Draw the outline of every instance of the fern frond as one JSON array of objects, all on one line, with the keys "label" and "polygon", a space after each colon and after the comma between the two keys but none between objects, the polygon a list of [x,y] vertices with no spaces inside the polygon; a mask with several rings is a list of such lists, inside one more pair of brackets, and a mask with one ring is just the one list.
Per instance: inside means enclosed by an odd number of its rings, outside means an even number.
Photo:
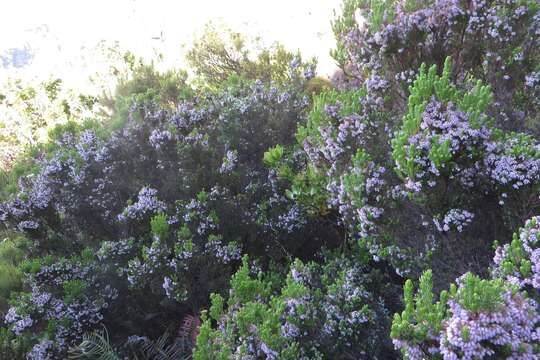
[{"label": "fern frond", "polygon": [[70,349],[68,354],[69,359],[81,359],[104,360],[121,360],[116,351],[110,343],[108,332],[104,326],[102,331],[95,331],[91,333],[83,335],[83,341],[77,346]]}]

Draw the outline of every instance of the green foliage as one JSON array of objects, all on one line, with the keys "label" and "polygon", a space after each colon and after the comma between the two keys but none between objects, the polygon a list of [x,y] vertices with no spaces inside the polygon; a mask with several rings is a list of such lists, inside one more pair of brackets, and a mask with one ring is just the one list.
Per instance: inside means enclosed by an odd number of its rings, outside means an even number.
[{"label": "green foliage", "polygon": [[313,166],[309,166],[303,171],[295,174],[288,163],[284,148],[280,144],[265,152],[263,161],[267,166],[276,170],[280,178],[287,180],[290,184],[290,188],[285,190],[285,195],[291,200],[293,200],[316,213],[324,213],[326,210],[326,192],[324,188],[326,181],[324,175],[320,170]]},{"label": "green foliage", "polygon": [[[306,207],[307,209],[316,214],[323,214],[327,213],[327,194],[325,188],[326,182],[327,180],[324,172],[309,164],[305,170],[296,174],[290,178],[291,184],[290,189],[285,190],[285,195],[290,199]],[[283,172],[279,175],[283,176]]]},{"label": "green foliage", "polygon": [[[347,46],[340,40],[346,37],[353,31],[359,29],[360,25],[368,27],[371,31],[375,32],[379,31],[383,23],[391,22],[395,15],[395,0],[346,0],[342,2],[341,9],[339,15],[334,9],[334,18],[331,24],[333,32],[337,41],[336,48],[331,51],[331,55],[342,69],[345,69],[350,60],[347,51]],[[405,3],[406,8],[414,8],[413,4],[417,0],[407,0]]]},{"label": "green foliage", "polygon": [[31,338],[25,335],[17,336],[12,332],[5,328],[0,328],[0,360],[22,360],[26,359],[26,353],[31,349],[33,342]]},{"label": "green foliage", "polygon": [[[495,313],[500,310],[504,303],[501,295],[508,290],[508,284],[500,279],[483,279],[471,273],[464,274],[458,281],[458,286],[452,284],[449,292],[445,291],[441,292],[439,301],[434,302],[432,273],[429,269],[421,276],[419,290],[414,294],[413,284],[410,279],[406,281],[404,288],[404,301],[405,309],[401,314],[395,313],[390,334],[393,339],[406,342],[410,346],[418,346],[425,349],[424,345],[434,341],[438,341],[438,335],[444,332],[445,321],[452,315],[448,307],[448,301],[457,302],[464,309],[474,314],[483,313]],[[465,339],[469,339],[470,329],[463,327],[461,335]],[[407,355],[404,347],[404,355]]]},{"label": "green foliage", "polygon": [[472,312],[487,311],[496,311],[502,304],[502,299],[501,295],[507,286],[501,279],[496,279],[490,280],[482,279],[471,273],[466,273],[461,280],[462,284],[455,294],[451,294],[464,308]]},{"label": "green foliage", "polygon": [[540,150],[536,145],[536,141],[535,137],[529,134],[524,133],[510,132],[505,132],[500,129],[494,129],[493,133],[493,137],[498,140],[506,143],[511,145],[506,149],[505,154],[517,157],[532,159],[536,159],[540,158]]},{"label": "green foliage", "polygon": [[355,206],[359,208],[363,206],[365,199],[365,177],[361,169],[366,169],[366,164],[371,160],[370,156],[363,149],[358,149],[355,155],[352,160],[352,166],[355,171],[352,171],[343,175],[342,182],[344,186]]},{"label": "green foliage", "polygon": [[[235,274],[231,277],[231,287],[235,289],[234,294],[229,298],[228,303],[230,307],[235,304],[246,303],[254,300],[259,296],[267,295],[268,290],[266,284],[259,278],[255,279],[251,278],[247,254],[242,259],[242,265]],[[218,301],[217,297],[215,301]]]},{"label": "green foliage", "polygon": [[78,258],[76,257],[73,258],[73,261],[78,261],[76,260],[80,259],[81,263],[86,264],[90,264],[95,258],[95,254],[93,249],[88,247],[82,250],[80,255]]},{"label": "green foliage", "polygon": [[70,304],[76,300],[80,300],[84,295],[88,285],[85,281],[81,280],[71,280],[64,283],[63,284],[64,295],[64,299],[63,299],[66,304]]},{"label": "green foliage", "polygon": [[358,90],[345,91],[331,90],[323,92],[314,96],[312,105],[306,126],[299,125],[296,136],[298,143],[302,144],[307,138],[310,142],[319,143],[320,139],[319,129],[325,125],[333,122],[326,111],[326,107],[330,105],[339,106],[338,114],[343,117],[350,115],[360,113],[360,99],[366,93],[364,89],[356,89]]},{"label": "green foliage", "polygon": [[45,266],[51,265],[54,261],[53,255],[46,255],[46,256],[27,259],[23,261],[19,264],[19,268],[23,273],[30,274],[35,274],[40,271],[42,266],[47,265]]},{"label": "green foliage", "polygon": [[[320,129],[330,125],[335,125],[337,120],[328,114],[327,110],[329,106],[336,107],[337,115],[343,117],[360,113],[360,98],[366,94],[364,89],[349,91],[328,90],[315,95],[306,125],[300,124],[297,129],[296,137],[299,147],[306,143],[311,146],[323,144]],[[320,163],[309,163],[299,170],[295,170],[284,161],[278,162],[274,161],[272,166],[277,170],[280,177],[290,182],[290,188],[286,192],[287,197],[304,206],[315,214],[324,215],[328,213],[328,194],[326,188],[329,180],[326,174],[328,164]],[[268,154],[268,158],[271,162],[275,159],[284,157],[277,151],[274,155]]]},{"label": "green foliage", "polygon": [[[402,125],[397,135],[392,141],[392,155],[397,165],[396,170],[399,175],[413,179],[419,170],[419,166],[416,161],[419,151],[414,145],[408,145],[409,139],[421,131],[420,126],[424,112],[428,103],[434,98],[445,104],[452,103],[456,105],[458,109],[468,114],[471,125],[476,128],[480,127],[485,121],[481,116],[491,101],[491,94],[490,87],[482,85],[480,81],[475,84],[470,91],[463,92],[458,90],[451,80],[452,70],[452,60],[448,57],[445,62],[442,74],[438,76],[436,65],[432,65],[428,70],[426,65],[422,64],[419,74],[411,87],[407,105],[407,112],[403,118]],[[440,143],[435,136],[431,141],[432,147],[428,156],[439,169],[452,160],[452,155],[449,149],[449,141]]]},{"label": "green foliage", "polygon": [[38,152],[37,146],[32,148],[28,148],[25,152],[20,153],[16,159],[12,161],[8,169],[0,169],[0,200],[4,201],[10,198],[12,195],[17,193],[19,189],[18,183],[18,179],[23,176],[37,173],[39,170],[39,166],[35,160],[35,156]]},{"label": "green foliage", "polygon": [[[376,355],[384,345],[377,340],[377,331],[372,331],[375,319],[380,320],[379,326],[383,326],[385,320],[381,313],[376,313],[377,306],[368,293],[367,286],[374,279],[358,271],[362,268],[339,256],[323,265],[311,263],[305,264],[299,260],[292,261],[291,269],[285,279],[269,272],[262,278],[260,274],[256,279],[247,273],[247,259],[244,258],[244,264],[232,278],[230,296],[227,309],[223,308],[224,299],[219,295],[213,295],[210,310],[210,318],[203,316],[203,322],[194,352],[194,360],[215,359],[227,359],[245,356],[252,356],[261,351],[277,359],[320,358],[340,358],[345,354],[358,354],[368,348]],[[336,336],[329,339],[321,335],[323,331],[330,332]],[[212,326],[213,322],[218,324],[217,329]],[[271,291],[259,289],[265,288]]]},{"label": "green foliage", "polygon": [[282,146],[278,144],[273,148],[270,149],[264,153],[264,157],[263,160],[264,162],[267,166],[276,168],[283,158],[284,150],[283,146]]},{"label": "green foliage", "polygon": [[212,319],[216,321],[220,319],[223,313],[224,309],[224,300],[222,296],[218,294],[211,294],[210,297],[211,302],[211,306],[209,310],[209,314]]},{"label": "green foliage", "polygon": [[[339,39],[355,28],[356,28],[358,19],[355,16],[356,9],[362,4],[363,0],[347,0],[342,2],[340,15],[338,16],[334,9],[334,19],[332,22],[332,29],[336,39]],[[339,40],[336,45],[337,47],[331,51],[331,54],[341,68],[344,68],[348,60],[348,56],[345,45]]]},{"label": "green foliage", "polygon": [[[18,180],[22,177],[37,174],[40,170],[39,158],[51,158],[56,155],[61,155],[68,156],[68,151],[65,147],[63,139],[66,136],[78,137],[84,130],[92,130],[99,137],[103,139],[110,135],[110,130],[99,121],[95,119],[76,120],[70,119],[63,123],[48,127],[47,137],[39,143],[27,146],[24,151],[20,152],[17,158],[12,161],[9,168],[5,169],[0,169],[0,200],[6,200],[15,194],[20,190]],[[75,155],[72,150],[69,155]]]},{"label": "green foliage", "polygon": [[1,93],[3,97],[0,101],[0,111],[2,115],[0,122],[0,171],[8,171],[14,162],[22,156],[24,158],[28,147],[34,147],[46,141],[48,130],[58,124],[62,124],[68,121],[82,121],[88,118],[99,118],[100,106],[96,106],[95,97],[66,88],[61,78],[53,78],[44,81],[24,80],[17,78],[7,78],[2,83]]},{"label": "green foliage", "polygon": [[169,228],[170,228],[169,224],[167,220],[167,215],[162,213],[161,213],[152,217],[150,222],[152,234],[155,236],[159,237],[161,239],[165,239],[169,232]]},{"label": "green foliage", "polygon": [[440,332],[442,328],[442,322],[445,318],[446,314],[446,306],[448,299],[448,293],[445,291],[441,292],[439,301],[434,302],[432,272],[428,269],[420,278],[420,284],[417,293],[413,295],[414,287],[412,280],[408,279],[404,286],[404,304],[405,308],[401,314],[396,313],[392,322],[391,333],[392,338],[406,339],[414,344],[419,343],[427,339],[428,335]]},{"label": "green foliage", "polygon": [[[262,341],[272,348],[284,348],[285,339],[280,335],[280,316],[283,312],[285,307],[284,299],[277,297],[272,297],[269,303],[258,302],[258,299],[266,299],[270,294],[266,291],[268,283],[263,282],[261,278],[253,279],[249,274],[248,257],[244,257],[242,266],[231,279],[232,292],[228,302],[229,308],[243,306],[235,315],[235,327],[237,327],[239,336],[249,336],[252,331],[253,326],[257,326],[257,331]],[[233,333],[220,334],[220,331],[212,330],[210,319],[205,319],[201,328],[194,354],[194,360],[213,359],[228,359],[235,350],[232,346],[218,339],[222,338],[232,340]],[[223,298],[217,294],[211,297],[212,303],[210,310],[211,317],[216,320],[221,320],[223,309]],[[288,281],[283,290],[283,298],[287,296],[294,298],[302,291],[292,281]],[[240,352],[247,355],[247,347],[243,344]],[[282,354],[280,359],[292,359],[295,358]]]},{"label": "green foliage", "polygon": [[0,304],[4,307],[6,303],[6,299],[9,299],[11,293],[20,289],[22,284],[22,278],[20,273],[16,267],[10,264],[0,263]]},{"label": "green foliage", "polygon": [[524,276],[530,275],[530,260],[526,256],[526,254],[523,248],[523,242],[519,238],[518,234],[514,233],[512,240],[507,250],[506,255],[500,265],[500,269],[503,275],[506,276],[516,273],[517,270]]},{"label": "green foliage", "polygon": [[[0,311],[5,311],[9,300],[12,294],[22,289],[23,279],[21,272],[18,266],[24,259],[25,251],[28,245],[26,239],[19,235],[9,232],[5,232],[5,238],[1,239],[0,246]],[[0,236],[2,233],[0,230]]]},{"label": "green foliage", "polygon": [[238,78],[254,80],[260,80],[266,83],[272,81],[282,84],[301,74],[305,69],[306,65],[300,63],[296,73],[291,73],[290,64],[296,58],[300,58],[299,52],[295,54],[286,50],[281,44],[275,44],[270,47],[263,47],[258,39],[251,40],[238,33],[234,32],[229,29],[219,29],[210,23],[206,27],[201,37],[196,40],[186,57],[189,64],[195,72],[203,86],[209,89],[216,89]]},{"label": "green foliage", "polygon": [[227,360],[231,358],[231,353],[230,349],[215,342],[218,338],[219,334],[212,329],[211,323],[205,316],[204,311],[202,318],[203,322],[199,330],[199,334],[197,337],[196,345],[193,351],[193,360]]},{"label": "green foliage", "polygon": [[17,265],[23,260],[24,256],[24,251],[28,244],[27,240],[21,235],[12,233],[6,232],[6,238],[1,239],[0,246],[0,263],[4,263],[12,265]]},{"label": "green foliage", "polygon": [[162,72],[157,69],[154,62],[147,63],[141,58],[139,58],[128,52],[125,56],[125,60],[128,65],[128,70],[123,73],[118,75],[118,83],[115,89],[114,95],[110,96],[105,95],[101,98],[101,102],[107,107],[112,114],[112,118],[108,123],[106,127],[112,131],[122,128],[129,114],[133,103],[155,103],[164,108],[171,109],[175,108],[182,100],[188,99],[193,96],[193,92],[187,81],[188,76],[186,71],[173,69]]},{"label": "green foliage", "polygon": [[[515,282],[519,282],[521,289],[527,285],[534,287],[534,279],[538,277],[538,269],[537,260],[534,254],[540,246],[540,235],[536,230],[538,227],[538,218],[536,217],[529,220],[520,231],[513,234],[512,241],[504,247],[500,247],[495,251],[499,252],[496,256],[497,262],[493,273],[502,278],[511,279]],[[537,293],[533,298],[539,297]]]},{"label": "green foliage", "polygon": [[170,70],[163,72],[158,71],[154,62],[146,63],[142,58],[138,58],[132,55],[129,64],[129,71],[119,79],[119,82],[115,90],[115,98],[130,98],[133,100],[141,102],[148,101],[155,101],[165,107],[172,107],[178,104],[182,100],[191,97],[191,91],[187,83],[187,72],[182,70]]}]

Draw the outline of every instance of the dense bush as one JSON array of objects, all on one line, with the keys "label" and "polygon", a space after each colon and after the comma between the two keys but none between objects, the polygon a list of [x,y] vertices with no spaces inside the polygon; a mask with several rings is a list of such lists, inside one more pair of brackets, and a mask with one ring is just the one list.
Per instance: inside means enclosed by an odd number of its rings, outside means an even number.
[{"label": "dense bush", "polygon": [[185,71],[174,69],[162,72],[157,69],[157,64],[153,62],[148,63],[143,59],[137,57],[130,52],[126,52],[123,57],[123,69],[116,72],[115,79],[117,83],[113,94],[103,93],[100,99],[100,102],[110,114],[111,120],[107,122],[106,127],[112,130],[117,130],[123,126],[129,115],[132,104],[136,103],[155,102],[160,108],[169,109],[173,109],[179,105],[183,100],[189,99],[192,95],[193,89],[187,84],[187,74]]},{"label": "dense bush", "polygon": [[516,359],[531,359],[538,358],[540,351],[540,296],[540,238],[539,219],[536,217],[529,220],[519,234],[515,234],[512,243],[497,248],[494,260],[493,279],[483,280],[470,273],[465,274],[457,280],[457,285],[452,284],[449,292],[443,291],[440,295],[440,301],[434,302],[432,291],[432,275],[430,271],[423,274],[417,294],[413,296],[413,285],[409,279],[405,286],[405,309],[401,315],[395,315],[392,327],[392,335],[395,344],[410,359],[437,359],[442,355],[444,359],[470,359],[487,358],[494,356]]},{"label": "dense bush", "polygon": [[538,2],[534,0],[476,1],[471,2],[458,0],[420,1],[408,0],[404,1],[384,0],[374,2],[362,0],[345,0],[342,14],[335,19],[333,26],[338,43],[334,56],[348,75],[357,80],[371,85],[370,89],[382,91],[388,95],[386,104],[388,108],[402,107],[409,97],[408,87],[416,77],[421,64],[436,65],[438,70],[442,70],[445,59],[449,56],[453,58],[452,79],[459,84],[466,84],[472,76],[491,86],[495,99],[489,112],[495,119],[498,126],[508,126],[510,130],[536,129],[538,120],[539,60],[540,19]]},{"label": "dense bush", "polygon": [[191,82],[184,71],[158,72],[154,66],[128,57],[131,75],[121,80],[114,97],[101,101],[113,110],[109,124],[75,119],[50,131],[50,142],[32,148],[1,180],[0,220],[10,239],[0,246],[0,296],[10,299],[0,337],[0,358],[55,359],[67,358],[222,359],[531,359],[540,358],[540,250],[539,243],[540,150],[538,118],[540,87],[540,6],[536,0],[442,1],[345,0],[333,24],[338,46],[332,53],[341,68],[330,83],[314,76],[314,65],[279,46],[252,52],[239,34],[224,39],[210,28],[187,56],[197,77]]},{"label": "dense bush", "polygon": [[[273,165],[291,184],[291,196],[310,203],[323,212],[339,210],[341,222],[349,228],[351,237],[365,244],[375,257],[390,261],[400,274],[415,277],[428,267],[433,267],[436,283],[445,285],[468,270],[486,273],[490,260],[489,249],[494,239],[505,239],[532,214],[538,211],[538,143],[534,135],[538,110],[535,100],[535,73],[539,58],[539,10],[536,3],[518,2],[481,2],[470,4],[458,1],[427,3],[417,2],[368,4],[361,1],[345,1],[343,14],[334,23],[339,45],[334,54],[343,64],[345,72],[336,86],[342,90],[326,92],[316,97],[306,126],[300,126],[297,132],[298,143],[308,159],[299,161],[275,154]],[[523,51],[505,73],[491,68],[491,57],[503,56],[508,49]],[[365,21],[362,26],[356,21],[361,14]],[[493,38],[495,32],[507,35]],[[483,44],[473,48],[474,40]]]},{"label": "dense bush", "polygon": [[[468,270],[485,271],[489,262],[488,249],[494,239],[505,239],[531,213],[537,211],[539,171],[538,142],[528,133],[508,132],[493,126],[493,120],[485,113],[491,102],[490,87],[477,83],[462,90],[450,81],[451,63],[449,59],[442,75],[437,75],[435,65],[428,70],[424,66],[410,88],[410,96],[401,121],[392,126],[393,117],[370,104],[369,89],[324,93],[316,98],[307,126],[299,129],[298,138],[310,160],[310,165],[305,171],[319,174],[318,193],[328,206],[338,209],[343,222],[349,225],[351,234],[366,244],[377,257],[390,259],[402,274],[415,274],[429,263],[436,268],[439,281],[447,282]],[[284,164],[281,171],[286,174],[290,169]],[[488,227],[483,224],[490,221],[495,225]],[[318,197],[308,196],[312,202]]]},{"label": "dense bush", "polygon": [[[272,272],[264,274],[260,272],[252,274],[255,269],[249,266],[246,256],[243,265],[231,279],[231,289],[226,302],[219,294],[213,294],[209,315],[202,324],[194,355],[195,360],[242,358],[295,359],[344,359],[389,358],[394,356],[387,334],[390,314],[386,300],[395,296],[395,290],[384,274],[365,266],[358,258],[339,255],[325,258],[324,265],[313,263],[305,264],[296,259],[287,275]],[[218,324],[212,329],[212,321]]]},{"label": "dense bush", "polygon": [[[24,233],[33,241],[32,256],[48,255],[31,261],[23,267],[31,292],[20,295],[6,320],[18,334],[28,330],[44,339],[36,347],[60,355],[86,332],[104,322],[118,337],[125,331],[147,333],[153,337],[175,321],[179,323],[184,315],[197,313],[207,304],[209,292],[222,291],[242,253],[278,261],[293,256],[306,256],[299,250],[306,247],[317,248],[325,241],[315,222],[303,215],[304,211],[283,196],[278,182],[262,161],[264,151],[278,143],[291,144],[297,123],[304,118],[310,100],[302,91],[306,79],[292,67],[292,81],[285,85],[239,80],[233,80],[215,93],[183,101],[175,110],[164,110],[148,102],[134,105],[129,118],[121,130],[108,135],[97,128],[72,125],[58,130],[37,174],[20,178],[20,190],[16,197],[2,205],[2,221]],[[83,248],[89,248],[84,257],[75,256]],[[159,328],[148,326],[162,322]],[[117,321],[121,313],[125,319]],[[314,241],[311,234],[320,238]]]}]

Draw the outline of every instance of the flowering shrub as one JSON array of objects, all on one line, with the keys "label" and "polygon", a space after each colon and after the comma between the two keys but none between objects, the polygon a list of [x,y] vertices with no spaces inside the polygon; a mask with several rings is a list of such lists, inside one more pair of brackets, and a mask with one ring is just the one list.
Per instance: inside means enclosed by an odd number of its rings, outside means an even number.
[{"label": "flowering shrub", "polygon": [[[538,210],[534,199],[538,194],[538,141],[518,123],[502,123],[496,113],[501,111],[494,79],[475,80],[469,75],[464,78],[449,57],[443,63],[431,60],[432,66],[422,65],[406,80],[390,78],[391,65],[384,63],[391,54],[381,51],[376,59],[371,53],[371,62],[361,63],[364,72],[370,74],[358,84],[351,84],[344,90],[326,92],[316,97],[306,126],[300,126],[297,132],[298,145],[304,153],[298,157],[293,149],[283,152],[292,154],[271,164],[290,185],[291,197],[327,212],[339,211],[338,223],[345,225],[352,237],[365,243],[375,258],[389,260],[400,274],[418,276],[428,266],[438,271],[436,280],[446,284],[469,269],[484,274],[490,261],[486,251],[493,239],[508,236],[526,216]],[[404,17],[440,11],[427,4],[424,10],[409,10],[393,18],[389,15],[387,28],[396,27]],[[372,29],[383,25],[369,24],[369,17],[363,30],[357,29],[359,40],[380,34]],[[488,228],[480,226],[487,219],[496,219],[497,227]],[[339,46],[360,47],[365,43],[348,41]],[[537,12],[536,6],[532,5],[526,11]],[[391,93],[396,85],[401,95]],[[532,120],[537,113],[533,112],[526,116]],[[527,210],[520,208],[523,204],[530,204]],[[535,29],[536,24],[533,20],[530,28]],[[396,14],[403,10],[397,5]],[[530,105],[520,104],[528,110]]]},{"label": "flowering shrub", "polygon": [[[23,262],[14,261],[10,268],[18,277],[5,288],[12,298],[0,340],[15,344],[0,349],[7,354],[25,353],[28,359],[62,358],[91,349],[105,349],[113,358],[151,346],[185,354],[173,332],[181,328],[196,359],[396,359],[400,354],[409,359],[536,359],[540,357],[538,218],[532,218],[510,243],[502,242],[492,259],[492,241],[509,239],[524,221],[540,211],[539,79],[540,7],[536,0],[475,1],[347,0],[333,24],[338,46],[333,53],[341,68],[332,85],[314,77],[314,65],[280,48],[259,52],[254,59],[235,34],[228,43],[212,32],[189,53],[199,77],[190,88],[184,71],[158,74],[142,63],[133,81],[123,82],[110,106],[117,107],[111,125],[69,122],[55,129],[38,154],[19,163],[0,192],[0,224],[30,240]],[[98,331],[103,325],[113,334],[110,339]],[[161,341],[160,334],[173,334],[172,340]],[[405,285],[403,300],[394,292]],[[419,279],[420,287],[415,294],[413,281]],[[397,313],[390,327],[389,313]]]},{"label": "flowering shrub", "polygon": [[512,242],[503,246],[498,247],[494,259],[494,275],[504,279],[511,284],[527,291],[536,301],[540,300],[539,292],[540,286],[540,251],[539,224],[540,218],[534,217],[527,221],[525,225],[519,232],[514,234]]},{"label": "flowering shrub", "polygon": [[507,126],[520,130],[527,128],[536,128],[536,124],[528,120],[536,118],[538,111],[538,71],[540,31],[540,9],[536,1],[476,1],[472,2],[457,0],[420,1],[408,0],[404,1],[384,0],[373,1],[357,0],[345,0],[342,13],[332,22],[338,45],[333,55],[349,77],[376,84],[386,95],[386,105],[392,108],[402,106],[408,95],[408,87],[414,79],[422,63],[435,64],[440,71],[447,56],[454,58],[453,79],[465,83],[470,75],[491,85],[495,104],[490,113],[500,126]]},{"label": "flowering shrub", "polygon": [[74,89],[68,89],[60,78],[51,78],[41,81],[9,77],[5,74],[0,85],[0,110],[2,117],[0,124],[0,174],[4,175],[18,159],[24,155],[24,151],[29,146],[37,146],[47,140],[47,132],[56,125],[65,123],[72,119],[98,118],[101,107],[96,97],[88,94],[82,94]]},{"label": "flowering shrub", "polygon": [[469,272],[457,280],[457,285],[452,284],[449,292],[442,291],[438,302],[434,302],[432,290],[432,271],[425,272],[421,278],[418,292],[413,297],[413,283],[408,279],[405,287],[405,311],[394,316],[391,335],[394,340],[394,345],[409,359],[476,359],[493,358],[534,359],[540,356],[540,308],[538,302],[538,283],[533,269],[537,268],[535,254],[540,248],[537,240],[538,228],[538,218],[530,219],[510,244],[497,248],[494,262],[493,279],[483,280]]},{"label": "flowering shrub", "polygon": [[[295,125],[303,119],[310,100],[302,91],[306,80],[301,73],[286,84],[263,83],[259,81],[233,81],[212,93],[181,102],[175,110],[163,110],[151,103],[135,104],[122,129],[109,135],[99,127],[67,126],[56,131],[47,155],[39,161],[39,169],[33,174],[20,178],[18,194],[0,205],[0,220],[7,226],[24,233],[33,243],[29,255],[51,254],[46,263],[39,265],[39,271],[30,272],[25,283],[28,292],[22,292],[17,305],[11,309],[6,320],[14,333],[33,335],[37,342],[34,351],[62,357],[69,346],[81,341],[83,334],[103,324],[119,334],[157,336],[171,324],[177,327],[183,315],[196,313],[208,303],[208,293],[222,291],[244,252],[258,259],[263,255],[262,264],[292,256],[309,241],[311,248],[319,247],[310,235],[317,232],[321,244],[323,237],[316,219],[307,218],[305,210],[285,197],[282,185],[262,162],[264,151],[278,143],[289,144],[293,141]],[[86,266],[70,260],[83,247],[96,252],[95,264]],[[34,297],[43,297],[43,306],[34,305]],[[103,294],[105,286],[115,296]]]},{"label": "flowering shrub", "polygon": [[75,342],[80,340],[85,332],[101,323],[110,306],[118,296],[118,291],[106,282],[106,278],[88,249],[83,252],[80,257],[54,259],[50,256],[40,259],[29,260],[21,264],[22,271],[26,274],[31,292],[21,294],[14,299],[12,306],[5,316],[5,323],[12,330],[14,334],[32,337],[37,334],[38,341],[27,355],[30,359],[56,358],[64,354],[68,347]]},{"label": "flowering shrub", "polygon": [[[307,125],[299,127],[297,134],[298,145],[304,152],[298,157],[295,149],[275,148],[267,153],[267,163],[290,183],[290,198],[319,209],[319,213],[338,211],[338,222],[348,228],[351,238],[359,240],[368,247],[375,258],[390,260],[400,274],[419,275],[424,268],[433,267],[437,272],[436,280],[446,284],[460,274],[469,270],[485,273],[490,259],[487,255],[492,239],[508,236],[525,215],[538,210],[534,198],[538,196],[539,174],[539,142],[527,133],[511,132],[495,127],[488,110],[492,103],[492,93],[489,86],[470,81],[462,88],[451,80],[452,61],[448,58],[442,73],[438,76],[436,66],[420,68],[418,77],[411,83],[409,100],[401,115],[388,110],[370,95],[369,84],[357,90],[333,91],[316,96]],[[497,219],[497,227],[481,227],[486,218]],[[520,207],[524,204],[531,204],[527,211]],[[302,166],[306,158],[309,165]],[[402,115],[402,121],[394,120]]]},{"label": "flowering shrub", "polygon": [[227,301],[217,294],[212,295],[212,304],[207,319],[203,322],[194,355],[195,360],[243,358],[290,359],[330,359],[388,358],[394,356],[385,338],[388,324],[388,309],[383,298],[378,296],[383,289],[390,290],[384,284],[382,274],[370,270],[353,259],[342,255],[326,259],[324,266],[313,263],[305,264],[298,260],[292,264],[284,282],[280,280],[283,276],[278,273],[253,273],[253,268],[249,266],[247,258],[243,258],[243,265],[231,279],[231,289]]},{"label": "flowering shrub", "polygon": [[219,27],[210,23],[205,26],[203,34],[195,40],[193,45],[189,50],[186,57],[187,61],[197,75],[199,84],[207,88],[215,88],[233,78],[238,77],[266,82],[287,83],[292,78],[303,75],[310,79],[315,76],[315,61],[302,62],[299,55],[286,50],[283,45],[276,43],[269,47],[264,47],[260,38],[250,38],[225,27]]}]

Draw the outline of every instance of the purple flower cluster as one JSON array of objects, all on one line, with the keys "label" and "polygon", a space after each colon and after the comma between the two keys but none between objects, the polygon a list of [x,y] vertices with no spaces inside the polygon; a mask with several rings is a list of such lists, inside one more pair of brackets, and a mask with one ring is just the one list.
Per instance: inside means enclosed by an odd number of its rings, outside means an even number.
[{"label": "purple flower cluster", "polygon": [[45,339],[33,346],[32,350],[27,354],[27,360],[53,360],[54,358],[51,352],[53,349],[53,341]]},{"label": "purple flower cluster", "polygon": [[240,260],[242,253],[241,248],[236,243],[232,242],[225,245],[220,238],[212,237],[205,245],[205,251],[208,256],[212,256],[222,263],[227,264],[233,261]]},{"label": "purple flower cluster", "polygon": [[451,228],[455,228],[458,232],[462,232],[464,228],[471,223],[474,217],[474,214],[466,210],[458,209],[451,209],[448,213],[447,212],[442,220],[442,223],[436,219],[433,220],[438,231],[443,232],[448,232]]},{"label": "purple flower cluster", "polygon": [[510,244],[506,244],[497,248],[494,260],[494,272],[497,276],[502,277],[510,283],[517,286],[521,289],[526,289],[530,287],[534,289],[540,289],[540,217],[534,217],[529,220]]},{"label": "purple flower cluster", "polygon": [[275,222],[267,222],[268,228],[279,231],[283,231],[289,234],[301,229],[307,224],[306,216],[303,211],[299,206],[293,205],[284,213],[279,215]]},{"label": "purple flower cluster", "polygon": [[157,150],[161,148],[166,142],[170,141],[173,137],[170,131],[164,130],[166,131],[162,131],[158,129],[154,129],[151,134],[149,138],[149,142],[151,146]]},{"label": "purple flower cluster", "polygon": [[[117,290],[99,280],[100,270],[96,264],[75,260],[60,259],[51,265],[42,264],[36,273],[27,273],[27,280],[32,289],[31,293],[17,297],[17,305],[10,308],[5,316],[5,322],[16,335],[29,334],[40,336],[40,329],[49,326],[50,331],[47,339],[37,343],[27,356],[32,359],[54,359],[63,356],[69,347],[79,342],[85,332],[91,331],[102,322],[105,313],[118,297]],[[82,293],[71,293],[70,284],[88,284],[92,287],[85,286]]]},{"label": "purple flower cluster", "polygon": [[456,301],[450,299],[449,306],[450,317],[445,321],[444,329],[440,340],[440,351],[444,360],[464,360],[485,359],[497,354],[493,347],[507,347],[511,353],[507,358],[524,360],[537,358],[539,354],[534,350],[534,345],[540,341],[540,315],[537,310],[537,304],[531,300],[526,298],[522,294],[507,290],[502,297],[502,302],[496,311],[487,311],[473,312],[464,308]]},{"label": "purple flower cluster", "polygon": [[158,191],[156,189],[148,187],[142,187],[138,194],[138,198],[137,202],[127,206],[122,213],[118,215],[118,219],[122,221],[129,219],[131,220],[141,218],[141,216],[163,212],[166,210],[166,204],[158,199],[157,196]]},{"label": "purple flower cluster", "polygon": [[[486,156],[485,160],[485,164],[489,173],[491,180],[502,187],[511,187],[516,190],[529,185],[538,183],[540,179],[540,158],[530,157],[523,155],[508,154],[506,150],[510,147],[509,141],[504,144],[497,144],[493,146],[499,148]],[[540,145],[536,144],[534,150],[538,151]]]},{"label": "purple flower cluster", "polygon": [[508,349],[507,359],[519,359],[524,360],[537,359],[539,355],[535,346],[540,339],[540,315],[537,310],[537,304],[522,294],[507,290],[502,296],[501,302],[495,310],[488,310],[472,311],[463,307],[457,300],[451,299],[448,304],[448,318],[443,321],[440,333],[433,333],[431,329],[423,342],[400,339],[393,339],[395,348],[404,350],[409,360],[423,360],[429,358],[441,358],[447,360],[463,360],[486,359],[499,355],[498,349]]},{"label": "purple flower cluster", "polygon": [[34,322],[29,315],[22,316],[18,314],[16,309],[13,307],[11,307],[6,314],[4,319],[6,324],[12,326],[12,330],[16,335],[20,335],[23,331],[32,326]]},{"label": "purple flower cluster", "polygon": [[227,151],[222,164],[220,168],[220,173],[228,173],[232,171],[235,167],[238,160],[238,154],[234,151],[228,150],[230,151]]},{"label": "purple flower cluster", "polygon": [[98,140],[96,135],[94,131],[90,130],[84,130],[80,135],[78,141],[75,145],[76,151],[77,149],[78,154],[85,163],[96,157],[98,149]]},{"label": "purple flower cluster", "polygon": [[[463,112],[456,109],[453,104],[449,103],[445,106],[438,101],[432,100],[426,107],[423,113],[419,131],[408,139],[408,146],[415,149],[414,156],[411,160],[415,162],[418,170],[414,181],[421,180],[430,187],[434,187],[442,172],[446,173],[446,177],[462,179],[462,172],[466,174],[476,173],[477,160],[472,154],[484,151],[491,136],[491,132],[484,127],[474,128],[469,120],[469,116]],[[445,147],[451,158],[442,163],[434,159],[432,155],[436,147]],[[462,185],[473,186],[469,181],[463,181]]]},{"label": "purple flower cluster", "polygon": [[[398,99],[407,97],[407,90],[415,72],[422,63],[442,65],[447,55],[459,60],[453,70],[460,73],[456,78],[465,79],[467,74],[475,74],[491,83],[496,101],[503,105],[495,115],[499,121],[517,121],[524,113],[514,107],[512,98],[525,86],[529,87],[521,101],[525,100],[525,115],[538,112],[538,95],[537,68],[540,40],[540,24],[538,8],[518,0],[500,2],[476,1],[469,3],[457,0],[438,0],[432,3],[420,3],[385,5],[384,15],[375,13],[382,10],[377,6],[364,8],[361,4],[357,10],[368,23],[361,25],[355,15],[356,21],[347,22],[346,28],[338,30],[337,37],[344,72],[353,78],[363,80],[367,72],[370,79],[368,85],[374,81],[387,86],[386,94]],[[372,94],[381,94],[375,90]],[[399,100],[392,103],[399,104]]]}]

